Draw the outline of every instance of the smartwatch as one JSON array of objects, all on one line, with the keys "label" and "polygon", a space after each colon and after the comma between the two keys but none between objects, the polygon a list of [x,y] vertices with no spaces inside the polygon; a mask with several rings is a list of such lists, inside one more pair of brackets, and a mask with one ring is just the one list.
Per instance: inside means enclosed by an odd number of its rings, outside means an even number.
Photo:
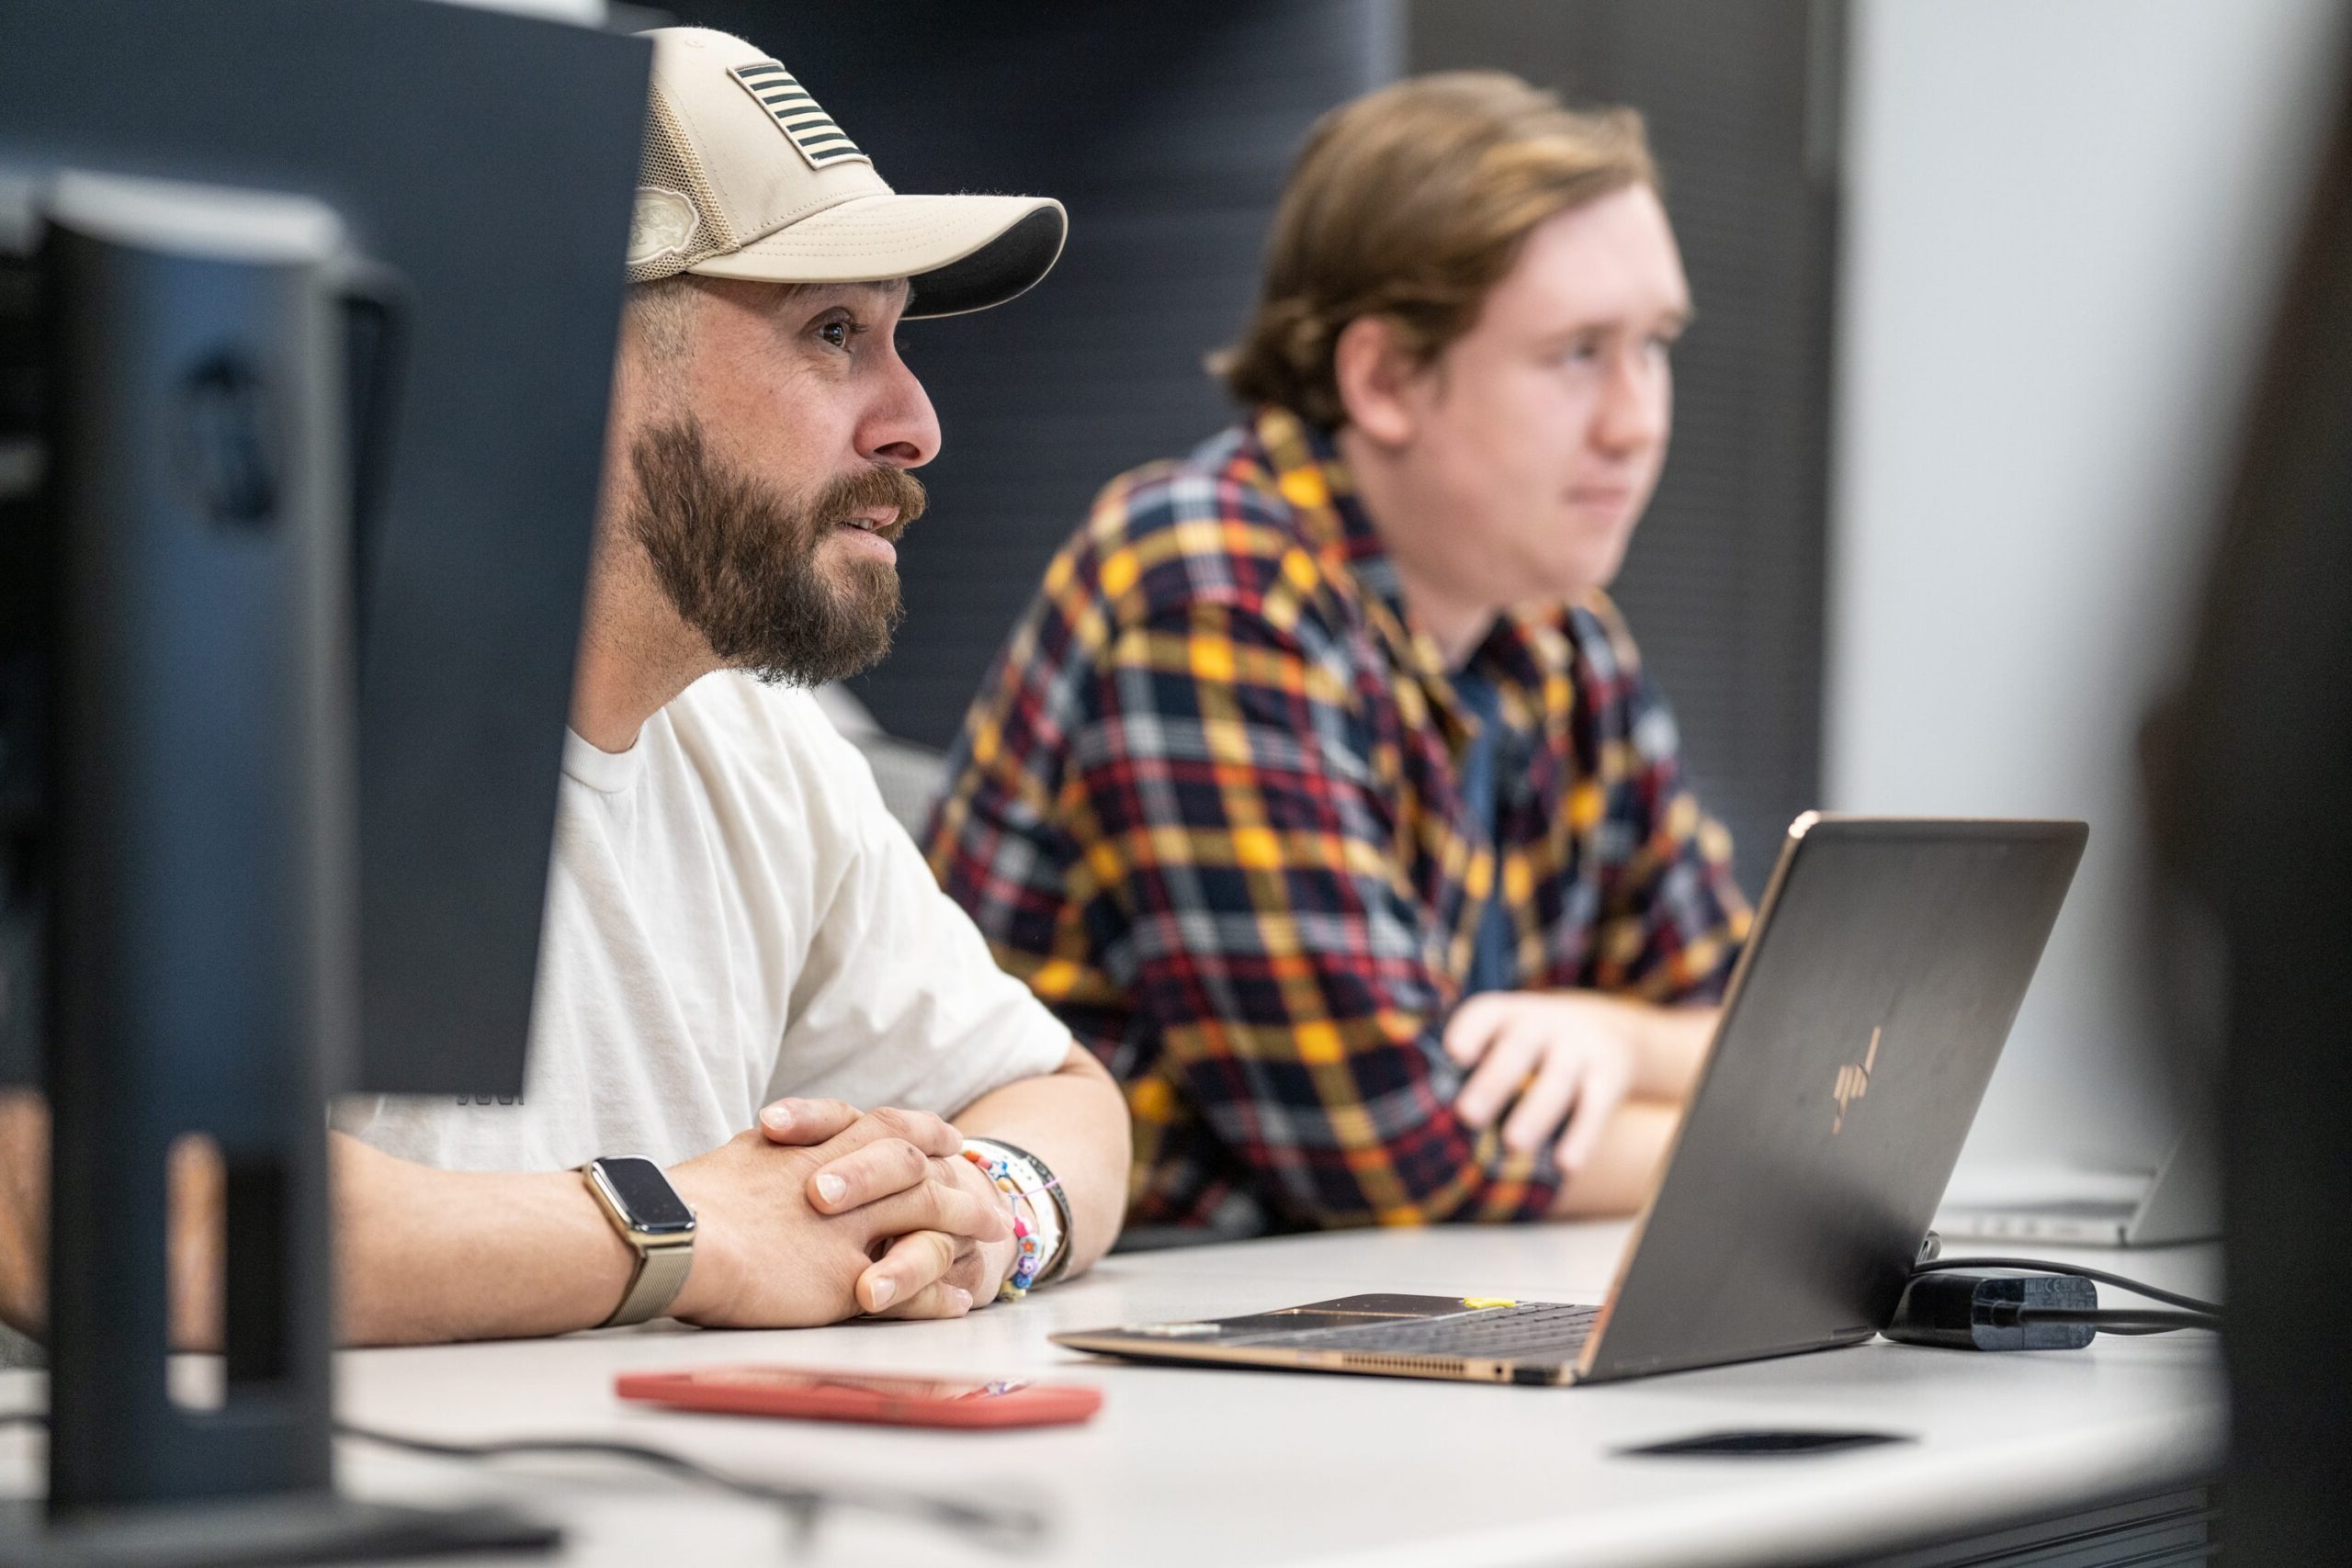
[{"label": "smartwatch", "polygon": [[681,1291],[691,1267],[695,1219],[658,1163],[640,1156],[607,1156],[580,1168],[590,1190],[636,1257],[634,1270],[619,1304],[599,1327],[621,1326],[648,1321],[662,1314]]}]

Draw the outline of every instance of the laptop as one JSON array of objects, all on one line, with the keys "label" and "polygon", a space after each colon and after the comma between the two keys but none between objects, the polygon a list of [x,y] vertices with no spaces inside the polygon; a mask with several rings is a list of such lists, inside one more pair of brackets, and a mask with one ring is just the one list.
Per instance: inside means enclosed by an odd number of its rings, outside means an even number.
[{"label": "laptop", "polygon": [[1731,983],[1713,1046],[1659,1181],[1606,1300],[1598,1305],[1372,1292],[1223,1319],[1136,1325],[1051,1335],[1064,1348],[1137,1360],[1548,1385],[1603,1382],[1857,1344],[1888,1325],[2081,856],[2087,830],[2082,822],[1916,819],[1804,815],[1791,828]]},{"label": "laptop", "polygon": [[1938,1213],[1933,1224],[1943,1239],[2110,1247],[2156,1247],[2211,1239],[2222,1234],[2218,1165],[2210,1137],[2193,1128],[2180,1134],[2152,1178],[2142,1180],[2138,1192],[2126,1195],[2083,1193],[2010,1201],[1949,1201]]}]

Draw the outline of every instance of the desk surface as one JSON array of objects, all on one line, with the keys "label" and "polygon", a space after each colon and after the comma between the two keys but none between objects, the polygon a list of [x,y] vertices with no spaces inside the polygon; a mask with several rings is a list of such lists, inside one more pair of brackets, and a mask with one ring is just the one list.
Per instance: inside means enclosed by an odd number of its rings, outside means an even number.
[{"label": "desk surface", "polygon": [[[1607,1224],[1323,1235],[1111,1258],[1090,1277],[954,1324],[867,1324],[776,1334],[701,1333],[665,1324],[534,1343],[348,1352],[340,1360],[343,1413],[364,1424],[457,1439],[594,1434],[667,1445],[752,1478],[867,1488],[885,1484],[1033,1503],[1055,1521],[1051,1541],[1024,1563],[1156,1565],[1652,1564],[1782,1561],[1875,1548],[1998,1517],[2042,1513],[2209,1473],[2219,1457],[2223,1404],[2214,1343],[2205,1335],[2099,1340],[2086,1352],[1984,1356],[1886,1344],[1591,1388],[1534,1389],[1305,1374],[1125,1366],[1080,1357],[1046,1343],[1049,1330],[1261,1309],[1369,1289],[1598,1301],[1612,1272],[1627,1227]],[[970,1435],[663,1413],[621,1404],[609,1393],[617,1371],[764,1359],[811,1366],[1079,1379],[1104,1389],[1103,1411],[1084,1427]],[[568,1564],[778,1561],[786,1529],[774,1512],[608,1462],[526,1461],[459,1465],[345,1446],[345,1486],[370,1497],[519,1499],[569,1530]],[[1881,1428],[1916,1440],[1810,1459],[1625,1458],[1621,1449],[1717,1429],[1762,1427]],[[832,1510],[805,1562],[826,1564],[1006,1562],[922,1526]],[[2217,1285],[2213,1248],[2069,1256],[2192,1291]],[[0,1494],[37,1490],[38,1436],[0,1431]],[[39,1402],[38,1374],[0,1372],[0,1410]]]}]

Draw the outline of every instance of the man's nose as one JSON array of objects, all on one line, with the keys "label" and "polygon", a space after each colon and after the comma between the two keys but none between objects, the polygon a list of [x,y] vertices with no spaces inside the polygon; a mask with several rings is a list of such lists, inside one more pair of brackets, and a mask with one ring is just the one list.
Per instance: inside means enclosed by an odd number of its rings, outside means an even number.
[{"label": "man's nose", "polygon": [[902,468],[919,468],[935,459],[943,439],[936,413],[922,384],[909,367],[893,353],[858,434],[858,451],[871,461]]},{"label": "man's nose", "polygon": [[1670,375],[1663,356],[1643,346],[1611,356],[1611,370],[1595,412],[1593,437],[1595,445],[1611,453],[1629,454],[1664,442],[1670,427]]}]

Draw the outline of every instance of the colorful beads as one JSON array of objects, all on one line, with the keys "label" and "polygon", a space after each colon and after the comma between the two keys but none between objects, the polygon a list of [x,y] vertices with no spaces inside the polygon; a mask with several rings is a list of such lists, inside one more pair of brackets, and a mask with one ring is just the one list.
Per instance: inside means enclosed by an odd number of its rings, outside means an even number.
[{"label": "colorful beads", "polygon": [[980,1148],[968,1145],[962,1150],[963,1156],[979,1168],[1006,1198],[1012,1210],[1012,1225],[1016,1245],[1016,1256],[1012,1269],[998,1290],[998,1300],[1017,1301],[1024,1297],[1045,1266],[1050,1252],[1046,1238],[1041,1235],[1038,1226],[1022,1213],[1021,1201],[1032,1195],[1023,1189],[1011,1161],[1003,1156],[992,1156]]}]

